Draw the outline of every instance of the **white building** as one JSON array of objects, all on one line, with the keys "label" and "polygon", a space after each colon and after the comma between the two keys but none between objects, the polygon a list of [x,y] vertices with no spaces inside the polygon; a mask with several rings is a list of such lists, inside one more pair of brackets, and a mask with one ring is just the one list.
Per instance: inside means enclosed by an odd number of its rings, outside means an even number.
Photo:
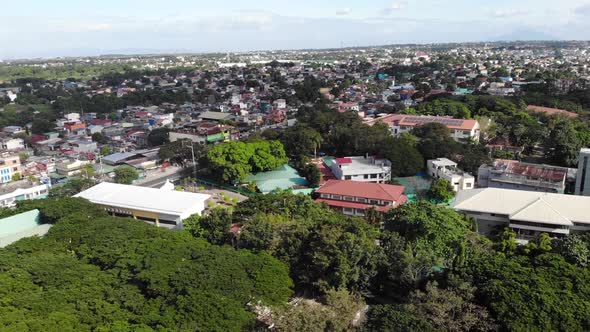
[{"label": "white building", "polygon": [[80,114],[78,113],[67,113],[69,114],[65,114],[64,117],[67,123],[68,122],[79,122],[80,120]]},{"label": "white building", "polygon": [[590,167],[590,149],[581,149],[580,153],[579,158],[578,170],[576,180],[575,195],[590,196],[590,173],[589,175]]},{"label": "white building", "polygon": [[1,149],[4,150],[21,150],[25,148],[25,144],[23,139],[21,138],[6,138],[1,141]]},{"label": "white building", "polygon": [[130,217],[152,223],[158,226],[169,228],[183,228],[182,221],[192,215],[197,214],[201,215],[205,208],[205,202],[212,196],[204,194],[165,190],[104,182],[93,187],[74,196],[84,198],[95,204],[99,205],[111,214],[121,216]]},{"label": "white building", "polygon": [[41,199],[47,197],[49,192],[49,186],[45,184],[35,186],[31,187],[8,188],[0,191],[0,207],[4,208],[8,208],[16,206],[16,202],[22,200]]},{"label": "white building", "polygon": [[553,237],[562,237],[575,232],[582,232],[590,230],[590,215],[587,210],[590,205],[590,197],[505,189],[491,188],[486,188],[459,192],[454,203],[454,209],[471,217],[477,221],[478,232],[485,234],[508,227],[517,234],[517,238],[525,241],[534,238],[542,233],[547,233]]},{"label": "white building", "polygon": [[475,185],[475,177],[457,168],[457,163],[456,163],[446,158],[439,158],[437,159],[427,161],[428,175],[435,179],[444,179],[450,182],[455,192],[456,191],[473,189]]},{"label": "white building", "polygon": [[284,99],[278,99],[273,102],[274,109],[283,109],[287,107],[286,100]]},{"label": "white building", "polygon": [[384,159],[376,159],[370,156],[366,157],[358,156],[353,157],[349,157],[333,159],[329,158],[325,159],[324,162],[330,169],[336,178],[340,180],[348,180],[362,182],[385,183],[391,179],[391,161]]}]

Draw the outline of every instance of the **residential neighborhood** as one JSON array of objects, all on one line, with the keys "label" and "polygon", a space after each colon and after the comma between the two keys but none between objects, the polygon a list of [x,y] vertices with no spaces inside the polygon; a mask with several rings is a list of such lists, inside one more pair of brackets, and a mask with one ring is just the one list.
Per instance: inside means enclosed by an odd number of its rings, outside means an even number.
[{"label": "residential neighborhood", "polygon": [[[514,20],[536,21],[531,27],[549,24],[538,18],[553,16],[569,24],[561,28],[577,35],[587,30],[579,23],[590,7],[520,3],[509,9],[450,3],[395,1],[376,12],[371,2],[348,8],[285,1],[262,4],[264,12],[231,5],[171,1],[165,4],[94,3],[32,4],[29,12],[43,5],[52,21],[43,29],[31,22],[18,33],[9,31],[4,38],[23,35],[22,45],[4,44],[28,51],[36,46],[27,30],[48,30],[52,44],[62,42],[52,37],[67,32],[77,56],[64,48],[60,56],[6,57],[0,63],[0,330],[15,331],[479,331],[590,331],[590,214],[590,43],[586,40],[555,40],[532,32],[533,40],[479,36],[480,42],[463,42],[455,17],[491,34],[502,31]],[[427,12],[435,10],[437,25],[453,25],[453,33],[429,29],[427,41],[387,44],[393,38],[415,38],[428,27]],[[169,31],[138,50],[126,48],[136,40]],[[83,14],[59,21],[56,11],[82,10]],[[181,37],[183,43],[164,52],[159,47]],[[364,46],[385,33],[384,45]],[[126,44],[115,49],[102,48],[120,39]],[[297,42],[297,35],[309,28],[315,32]],[[343,31],[364,37],[353,44]],[[81,48],[83,34],[93,46]],[[264,43],[274,43],[268,50],[255,50]],[[202,34],[186,35],[194,29],[206,29]],[[16,25],[13,17],[4,17],[8,25]],[[311,47],[323,39],[322,49]],[[278,16],[265,7],[280,9]]]}]

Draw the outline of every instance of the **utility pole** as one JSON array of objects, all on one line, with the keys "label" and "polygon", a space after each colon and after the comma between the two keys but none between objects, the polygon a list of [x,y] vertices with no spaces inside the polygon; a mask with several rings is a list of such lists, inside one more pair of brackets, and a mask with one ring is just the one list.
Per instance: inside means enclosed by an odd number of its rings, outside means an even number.
[{"label": "utility pole", "polygon": [[97,156],[99,160],[100,168],[100,180],[101,178],[101,181],[104,176],[104,172],[102,156],[99,150],[99,154],[98,152]]},{"label": "utility pole", "polygon": [[194,145],[192,141],[192,140],[189,139],[188,141],[190,145],[192,158],[193,168],[193,176],[195,180],[196,178],[196,164],[194,150]]}]

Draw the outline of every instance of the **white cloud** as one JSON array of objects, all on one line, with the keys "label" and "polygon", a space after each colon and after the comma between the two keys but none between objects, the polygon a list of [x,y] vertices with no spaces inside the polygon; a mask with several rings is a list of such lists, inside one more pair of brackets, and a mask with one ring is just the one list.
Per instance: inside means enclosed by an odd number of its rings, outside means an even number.
[{"label": "white cloud", "polygon": [[351,14],[352,12],[353,11],[349,8],[344,8],[344,9],[337,11],[336,14],[338,16],[346,16]]},{"label": "white cloud", "polygon": [[505,18],[509,17],[520,16],[528,14],[528,11],[521,9],[497,9],[492,12],[492,16],[496,17],[497,18]]},{"label": "white cloud", "polygon": [[386,7],[383,11],[384,14],[391,14],[394,12],[401,10],[406,9],[408,5],[408,2],[404,0],[405,1],[399,1],[393,2],[390,6]]},{"label": "white cloud", "polygon": [[97,21],[75,20],[57,20],[50,22],[49,27],[54,29],[58,31],[81,32],[97,32],[113,30],[114,26],[112,23],[103,21]]}]

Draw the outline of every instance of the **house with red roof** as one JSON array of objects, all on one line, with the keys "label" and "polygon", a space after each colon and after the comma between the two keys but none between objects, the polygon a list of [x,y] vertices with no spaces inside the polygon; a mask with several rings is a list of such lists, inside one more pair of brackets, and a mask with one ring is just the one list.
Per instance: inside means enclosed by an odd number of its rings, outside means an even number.
[{"label": "house with red roof", "polygon": [[374,208],[378,211],[385,212],[398,207],[407,202],[407,197],[402,193],[406,190],[404,186],[375,183],[347,181],[345,180],[329,180],[319,189],[315,192],[318,196],[315,202],[325,203],[330,207],[339,211],[346,215],[355,216],[364,216],[367,209]]},{"label": "house with red roof", "polygon": [[67,122],[69,123],[65,123],[63,127],[66,130],[70,133],[72,133],[79,130],[85,130],[86,126],[86,124],[82,122]]}]

